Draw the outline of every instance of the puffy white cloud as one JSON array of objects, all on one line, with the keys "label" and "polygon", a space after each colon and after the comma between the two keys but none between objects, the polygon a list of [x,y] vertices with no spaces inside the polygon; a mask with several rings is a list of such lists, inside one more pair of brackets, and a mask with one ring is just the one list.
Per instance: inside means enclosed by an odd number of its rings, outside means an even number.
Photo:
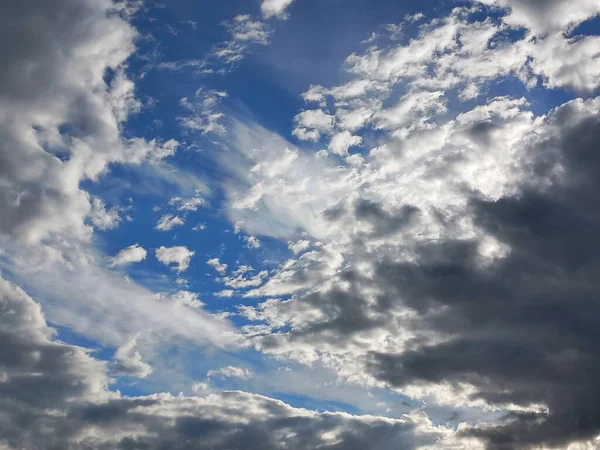
[{"label": "puffy white cloud", "polygon": [[147,251],[142,247],[138,244],[134,244],[121,250],[114,258],[111,264],[110,263],[111,267],[117,267],[124,266],[129,264],[143,261],[147,255]]},{"label": "puffy white cloud", "polygon": [[192,257],[194,256],[195,252],[190,250],[184,246],[166,247],[162,246],[155,250],[156,258],[163,264],[168,266],[175,265],[173,269],[180,273],[188,269]]},{"label": "puffy white cloud", "polygon": [[287,16],[286,11],[291,4],[292,4],[294,0],[262,0],[261,6],[261,10],[262,14],[265,18],[277,17],[278,18],[286,18]]},{"label": "puffy white cloud", "polygon": [[329,143],[328,148],[331,152],[341,156],[347,155],[349,147],[359,146],[362,142],[362,137],[352,135],[349,131],[345,130],[341,132],[334,135]]}]

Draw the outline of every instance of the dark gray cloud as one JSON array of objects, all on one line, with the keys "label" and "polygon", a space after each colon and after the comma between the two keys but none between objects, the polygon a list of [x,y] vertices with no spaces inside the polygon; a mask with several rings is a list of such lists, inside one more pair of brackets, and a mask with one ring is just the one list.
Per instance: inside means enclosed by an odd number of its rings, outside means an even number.
[{"label": "dark gray cloud", "polygon": [[470,209],[477,226],[512,250],[507,256],[489,265],[482,265],[478,257],[477,242],[449,240],[419,247],[417,261],[408,263],[383,262],[378,266],[378,279],[405,305],[416,311],[426,327],[451,338],[439,344],[424,346],[399,354],[374,353],[370,368],[375,376],[395,386],[403,386],[414,381],[468,383],[478,388],[474,396],[492,404],[547,405],[549,413],[512,413],[505,424],[472,432],[488,440],[491,448],[521,448],[543,444],[562,447],[573,441],[594,438],[600,431],[600,392],[596,381],[600,375],[600,361],[597,350],[600,314],[600,283],[600,214],[599,183],[600,157],[600,120],[596,115],[579,118],[579,102],[562,106],[550,120],[555,132],[534,146],[533,170],[540,187],[525,186],[520,194],[492,201],[473,197]]}]

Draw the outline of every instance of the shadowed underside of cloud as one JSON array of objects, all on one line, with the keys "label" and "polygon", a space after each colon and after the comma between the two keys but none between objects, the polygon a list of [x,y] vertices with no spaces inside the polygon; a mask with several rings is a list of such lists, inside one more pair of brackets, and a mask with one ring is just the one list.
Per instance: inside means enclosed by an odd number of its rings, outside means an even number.
[{"label": "shadowed underside of cloud", "polygon": [[[479,265],[473,241],[447,241],[420,248],[415,263],[381,263],[376,278],[408,306],[417,312],[424,325],[443,333],[449,339],[439,344],[425,346],[396,355],[375,353],[370,367],[376,377],[399,387],[414,381],[470,383],[478,388],[473,395],[491,403],[546,404],[549,412],[513,414],[507,418],[508,424],[471,432],[489,440],[493,448],[517,448],[540,443],[564,447],[569,441],[595,438],[600,433],[600,393],[596,381],[600,375],[600,360],[597,350],[600,314],[598,275],[600,268],[600,201],[598,197],[600,161],[600,120],[596,114],[580,117],[581,103],[574,102],[560,108],[552,119],[557,133],[535,145],[534,175],[549,181],[545,188],[527,187],[519,194],[492,201],[473,198],[471,208],[476,224],[511,249],[509,255],[486,267]],[[558,165],[562,173],[553,175]]]},{"label": "shadowed underside of cloud", "polygon": [[[146,397],[123,397],[108,389],[107,363],[96,360],[80,347],[64,344],[53,339],[54,330],[47,326],[39,306],[22,290],[0,278],[0,444],[2,448],[35,450],[62,449],[194,449],[199,448],[224,449],[309,449],[320,448],[343,449],[386,449],[399,444],[403,448],[415,448],[433,444],[436,440],[451,435],[448,429],[434,427],[425,415],[418,414],[400,419],[391,419],[335,413],[319,413],[291,407],[280,401],[242,392],[226,392],[200,397],[174,397],[168,394],[158,394]],[[134,343],[122,353],[129,353]]]}]

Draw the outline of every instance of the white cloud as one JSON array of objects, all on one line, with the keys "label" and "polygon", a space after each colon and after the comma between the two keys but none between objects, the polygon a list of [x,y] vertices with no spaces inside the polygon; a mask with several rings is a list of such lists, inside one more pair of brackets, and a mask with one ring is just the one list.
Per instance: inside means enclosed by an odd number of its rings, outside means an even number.
[{"label": "white cloud", "polygon": [[155,228],[156,230],[166,231],[170,230],[176,226],[184,225],[185,221],[181,217],[169,214],[164,214],[159,220]]},{"label": "white cloud", "polygon": [[194,196],[196,197],[189,198],[173,197],[169,202],[170,205],[177,205],[177,209],[180,211],[197,211],[199,207],[205,206],[207,201],[198,196]]},{"label": "white cloud", "polygon": [[135,244],[123,249],[114,257],[110,267],[117,267],[124,266],[129,264],[143,261],[147,255],[147,251],[142,247],[138,244]]},{"label": "white cloud", "polygon": [[226,289],[215,293],[214,295],[217,297],[224,298],[229,298],[233,297],[234,293],[234,291],[229,289]]},{"label": "white cloud", "polygon": [[228,378],[240,378],[244,379],[252,376],[252,372],[248,371],[250,369],[231,366],[227,366],[220,369],[215,369],[207,371],[207,377],[219,377],[223,379]]},{"label": "white cloud", "polygon": [[122,346],[118,348],[115,354],[114,359],[110,367],[111,371],[114,375],[125,376],[131,376],[141,378],[145,378],[152,373],[152,367],[143,361],[140,352],[136,347],[138,342],[133,338]]},{"label": "white cloud", "polygon": [[288,247],[295,255],[301,253],[309,248],[310,248],[310,241],[306,240],[300,240],[296,242],[288,242]]},{"label": "white cloud", "polygon": [[230,39],[216,46],[213,50],[213,55],[229,64],[237,63],[243,59],[253,45],[268,45],[271,34],[264,23],[258,20],[254,20],[250,15],[241,14],[234,17],[231,21],[226,24],[230,37]]},{"label": "white cloud", "polygon": [[227,271],[228,265],[220,262],[219,258],[214,258],[207,260],[207,264],[215,268],[216,271],[222,274],[223,274]]},{"label": "white cloud", "polygon": [[484,3],[509,8],[510,14],[503,20],[512,25],[523,26],[538,34],[559,31],[564,31],[600,13],[600,6],[596,0],[571,0],[567,2],[560,0],[548,0],[543,2],[535,0],[478,0]]},{"label": "white cloud", "polygon": [[246,242],[246,247],[256,249],[261,247],[261,243],[259,239],[254,236],[245,236],[244,239],[245,243]]},{"label": "white cloud", "polygon": [[179,273],[188,269],[192,257],[194,256],[195,252],[191,251],[184,246],[166,247],[162,246],[156,249],[155,255],[162,264],[169,266],[173,263],[175,265],[174,269]]},{"label": "white cloud", "polygon": [[261,6],[261,10],[262,14],[265,18],[277,17],[278,18],[287,18],[286,9],[292,4],[294,0],[262,0]]},{"label": "white cloud", "polygon": [[193,114],[179,118],[181,123],[185,127],[193,130],[197,130],[204,134],[214,133],[220,135],[226,132],[226,128],[223,122],[225,118],[224,114],[218,110],[220,103],[227,97],[227,93],[223,91],[207,90],[200,88],[196,92],[192,100],[185,97],[180,100],[180,105]]},{"label": "white cloud", "polygon": [[98,197],[93,197],[91,205],[90,220],[95,227],[101,230],[105,230],[112,229],[117,227],[121,219],[117,208],[113,208],[107,211],[105,208],[104,202]]},{"label": "white cloud", "polygon": [[359,146],[362,142],[362,137],[353,135],[349,131],[345,130],[341,132],[334,135],[331,140],[327,148],[333,153],[343,156],[347,154],[350,147]]},{"label": "white cloud", "polygon": [[320,139],[322,133],[330,133],[333,129],[334,117],[326,113],[320,109],[314,110],[307,110],[300,113],[294,117],[295,127],[292,133],[302,140],[316,141]]}]

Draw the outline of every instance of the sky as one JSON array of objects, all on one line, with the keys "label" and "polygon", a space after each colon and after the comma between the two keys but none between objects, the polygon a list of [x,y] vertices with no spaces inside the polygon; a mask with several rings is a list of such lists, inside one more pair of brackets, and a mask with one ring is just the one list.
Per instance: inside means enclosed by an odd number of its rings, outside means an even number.
[{"label": "sky", "polygon": [[593,449],[600,448],[600,327],[600,3],[596,0],[231,0],[224,2],[188,0],[26,0],[0,2],[0,450],[184,450]]}]

